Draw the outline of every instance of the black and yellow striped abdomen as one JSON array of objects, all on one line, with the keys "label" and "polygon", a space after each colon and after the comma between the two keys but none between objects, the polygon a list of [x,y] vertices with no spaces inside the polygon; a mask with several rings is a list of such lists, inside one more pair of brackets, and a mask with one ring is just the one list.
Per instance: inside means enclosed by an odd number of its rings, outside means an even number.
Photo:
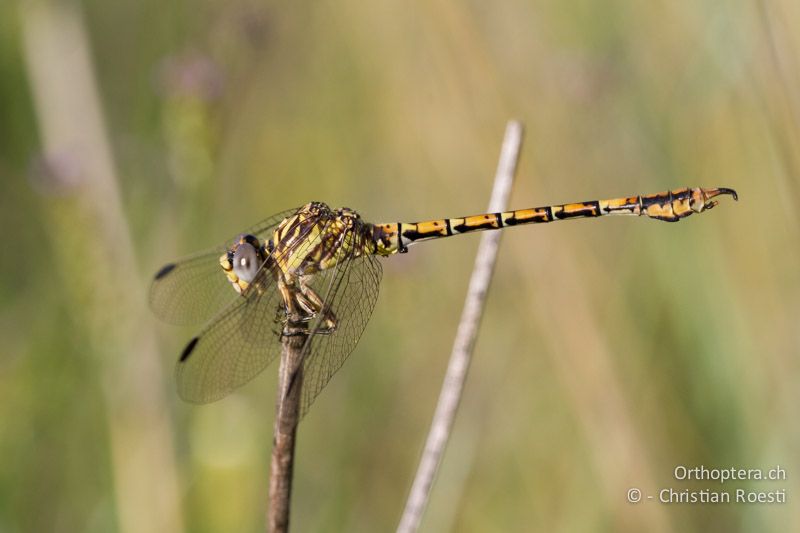
[{"label": "black and yellow striped abdomen", "polygon": [[482,214],[459,218],[443,219],[412,223],[398,223],[378,224],[374,226],[373,235],[376,245],[376,254],[385,255],[406,251],[408,246],[417,242],[460,234],[526,224],[544,223],[575,218],[586,218],[617,215],[645,216],[658,220],[674,222],[686,217],[712,208],[718,203],[711,199],[721,194],[729,194],[738,199],[735,190],[723,188],[708,189],[696,188],[683,188],[654,194],[547,206],[496,213]]}]

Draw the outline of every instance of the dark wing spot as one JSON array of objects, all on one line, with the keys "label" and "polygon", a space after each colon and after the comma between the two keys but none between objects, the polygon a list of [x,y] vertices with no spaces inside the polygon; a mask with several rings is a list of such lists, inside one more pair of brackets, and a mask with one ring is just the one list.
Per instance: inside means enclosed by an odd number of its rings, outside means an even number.
[{"label": "dark wing spot", "polygon": [[185,362],[193,351],[199,340],[199,337],[195,337],[186,346],[181,354],[179,361],[181,362]]},{"label": "dark wing spot", "polygon": [[176,263],[171,263],[164,265],[156,274],[154,280],[158,280],[162,278],[168,274],[176,267]]}]

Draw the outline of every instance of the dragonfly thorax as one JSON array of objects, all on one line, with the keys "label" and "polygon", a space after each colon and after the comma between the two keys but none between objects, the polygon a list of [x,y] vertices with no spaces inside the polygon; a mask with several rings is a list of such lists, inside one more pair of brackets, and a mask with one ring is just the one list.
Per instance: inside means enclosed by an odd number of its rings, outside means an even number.
[{"label": "dragonfly thorax", "polygon": [[362,221],[359,214],[348,208],[332,209],[322,202],[312,202],[300,208],[297,212],[280,223],[273,233],[272,241],[274,248],[271,255],[276,265],[287,278],[308,275],[331,268],[339,263],[343,258],[359,256],[366,252],[371,242],[371,226]]}]

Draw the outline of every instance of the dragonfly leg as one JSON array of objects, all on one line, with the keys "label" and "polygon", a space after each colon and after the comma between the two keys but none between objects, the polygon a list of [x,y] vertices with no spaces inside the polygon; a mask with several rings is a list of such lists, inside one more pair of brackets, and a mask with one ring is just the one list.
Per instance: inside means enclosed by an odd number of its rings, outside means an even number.
[{"label": "dragonfly leg", "polygon": [[278,279],[278,287],[284,302],[284,311],[282,336],[292,336],[309,333],[307,324],[321,313],[323,322],[315,333],[320,334],[326,334],[333,333],[336,328],[336,318],[333,312],[324,306],[322,299],[303,277],[299,277],[294,280]]},{"label": "dragonfly leg", "polygon": [[294,283],[280,276],[278,280],[278,286],[283,302],[284,317],[280,318],[280,309],[276,320],[283,321],[283,328],[281,332],[281,336],[293,336],[307,333],[306,321],[310,320],[304,307],[297,299],[298,291]]},{"label": "dragonfly leg", "polygon": [[316,316],[321,312],[323,323],[316,333],[319,334],[327,334],[332,333],[336,330],[337,324],[336,316],[328,306],[325,306],[323,300],[309,284],[301,276],[299,286],[300,292],[297,296],[301,306],[308,309],[312,316]]}]

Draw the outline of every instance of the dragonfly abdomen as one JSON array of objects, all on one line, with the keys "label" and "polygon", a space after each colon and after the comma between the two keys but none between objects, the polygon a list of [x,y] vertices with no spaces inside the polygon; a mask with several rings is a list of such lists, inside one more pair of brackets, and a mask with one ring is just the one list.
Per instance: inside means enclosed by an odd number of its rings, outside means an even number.
[{"label": "dragonfly abdomen", "polygon": [[717,203],[713,198],[721,194],[729,194],[738,200],[735,190],[723,188],[708,189],[698,188],[683,188],[654,194],[547,206],[496,213],[490,213],[458,218],[440,219],[422,222],[377,224],[373,228],[374,253],[386,256],[399,252],[405,252],[407,247],[418,242],[461,234],[527,224],[545,223],[576,218],[589,218],[616,215],[645,216],[658,220],[674,222],[691,215],[713,208]]}]

